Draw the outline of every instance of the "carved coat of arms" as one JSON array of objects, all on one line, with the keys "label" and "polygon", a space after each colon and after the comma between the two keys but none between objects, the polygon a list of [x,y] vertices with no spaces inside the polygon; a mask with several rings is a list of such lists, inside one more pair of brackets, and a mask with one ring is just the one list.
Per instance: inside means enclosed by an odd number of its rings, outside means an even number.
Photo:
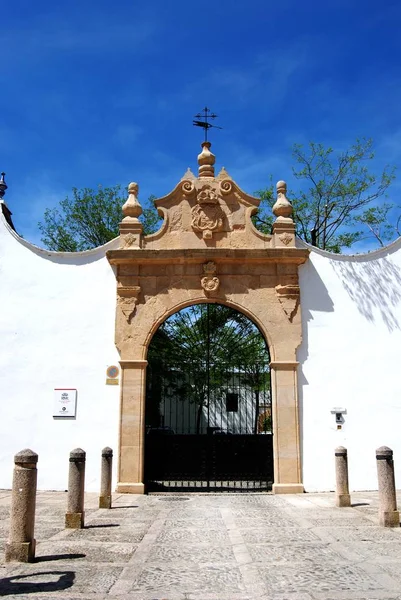
[{"label": "carved coat of arms", "polygon": [[219,204],[217,195],[213,188],[209,185],[204,185],[198,193],[197,196],[197,204],[191,209],[192,219],[192,227],[194,230],[202,233],[204,239],[210,239],[214,232],[222,231],[223,223],[223,218],[224,214]]}]

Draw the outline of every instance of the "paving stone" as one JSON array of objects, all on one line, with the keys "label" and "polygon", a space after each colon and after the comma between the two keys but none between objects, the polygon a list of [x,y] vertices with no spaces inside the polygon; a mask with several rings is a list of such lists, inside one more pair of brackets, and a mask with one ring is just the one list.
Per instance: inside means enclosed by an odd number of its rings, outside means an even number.
[{"label": "paving stone", "polygon": [[[261,544],[249,545],[249,552],[254,562],[269,564],[273,563],[288,564],[300,563],[305,564],[316,564],[322,560],[333,563],[336,562],[339,566],[343,560],[341,556],[330,548],[328,544],[321,543],[317,544],[310,543],[308,544],[279,545],[281,546],[269,544],[263,545]],[[302,568],[301,565],[297,568]]]},{"label": "paving stone", "polygon": [[284,529],[271,527],[264,529],[253,529],[249,528],[240,530],[245,541],[254,544],[266,542],[276,543],[280,545],[288,544],[296,542],[311,541],[319,541],[319,537],[310,531],[305,529],[290,527]]},{"label": "paving stone", "polygon": [[149,590],[162,590],[170,592],[179,591],[183,592],[195,590],[201,591],[210,589],[223,590],[225,593],[245,591],[241,587],[241,575],[239,569],[234,567],[228,568],[224,565],[211,565],[206,567],[194,568],[190,566],[183,571],[182,566],[166,565],[150,565],[145,568],[137,579],[133,582],[132,591]]},{"label": "paving stone", "polygon": [[315,518],[307,517],[308,524],[309,522],[311,527],[345,527],[365,527],[374,526],[375,523],[366,519],[354,515],[352,516],[348,516],[344,518],[333,518],[329,517],[323,518]]},{"label": "paving stone", "polygon": [[396,530],[392,528],[382,528],[378,526],[373,527],[367,526],[361,527],[337,527],[315,528],[314,533],[325,539],[332,539],[333,541],[348,542],[369,541],[373,542],[380,541],[392,541],[401,543],[401,530]]},{"label": "paving stone", "polygon": [[20,569],[18,573],[14,573],[8,578],[3,579],[2,584],[2,594],[6,594],[45,592],[58,592],[69,589],[73,586],[73,592],[76,593],[91,591],[91,594],[98,593],[107,593],[117,579],[122,570],[122,567],[111,567],[104,565],[99,566],[75,565],[74,568],[70,565],[65,568],[59,565],[55,568],[41,568],[36,564],[34,569],[27,567]]},{"label": "paving stone", "polygon": [[145,529],[138,530],[125,527],[124,529],[116,528],[98,528],[96,527],[92,529],[86,529],[72,530],[68,534],[68,538],[72,540],[88,541],[117,542],[122,542],[134,544],[138,544],[143,538],[146,532]]},{"label": "paving stone", "polygon": [[[378,494],[371,493],[352,494],[352,501],[360,505],[355,508],[336,509],[334,494],[307,494],[292,496],[274,496],[270,494],[189,495],[184,501],[160,496],[137,496],[114,494],[112,510],[97,509],[98,494],[85,494],[86,526],[83,530],[64,530],[66,493],[39,492],[36,518],[37,562],[30,564],[4,563],[4,553],[0,558],[0,595],[31,600],[80,600],[116,598],[122,600],[277,600],[401,600],[401,529],[384,529],[377,525]],[[11,494],[6,492],[0,499],[0,547],[4,547],[8,531]]]},{"label": "paving stone", "polygon": [[168,514],[169,519],[176,517],[183,520],[187,519],[200,518],[204,518],[207,513],[207,518],[212,520],[221,518],[221,511],[216,508],[191,508],[190,509],[180,510],[170,510]]},{"label": "paving stone", "polygon": [[229,544],[229,540],[227,532],[224,530],[208,530],[186,529],[169,529],[171,530],[162,531],[156,541],[160,543],[165,542],[174,543],[181,542],[194,544],[206,541],[222,544],[223,543]]},{"label": "paving stone", "polygon": [[293,567],[287,566],[283,567],[274,565],[274,568],[261,568],[260,572],[268,587],[272,591],[285,590],[289,592],[296,592],[303,591],[312,592],[316,591],[321,592],[346,591],[359,592],[372,590],[383,589],[381,585],[367,575],[366,572],[354,566],[342,565],[340,569],[320,561],[312,565],[308,566],[302,565],[302,568]]},{"label": "paving stone", "polygon": [[72,561],[85,559],[85,562],[106,563],[124,563],[129,561],[132,557],[137,548],[137,544],[123,543],[118,543],[92,542],[90,543],[86,540],[78,542],[70,541],[42,542],[37,545],[36,557],[40,563],[49,563],[55,560]]},{"label": "paving stone", "polygon": [[169,544],[163,545],[158,544],[153,546],[149,556],[149,560],[154,561],[158,561],[165,563],[175,561],[186,561],[198,563],[223,562],[230,562],[235,563],[234,553],[230,547],[220,546],[201,545],[199,544],[195,547],[192,545],[186,545],[182,544],[176,545]]},{"label": "paving stone", "polygon": [[222,519],[192,518],[186,518],[184,519],[180,516],[176,518],[170,518],[166,519],[165,524],[165,528],[192,528],[211,529],[226,528]]}]

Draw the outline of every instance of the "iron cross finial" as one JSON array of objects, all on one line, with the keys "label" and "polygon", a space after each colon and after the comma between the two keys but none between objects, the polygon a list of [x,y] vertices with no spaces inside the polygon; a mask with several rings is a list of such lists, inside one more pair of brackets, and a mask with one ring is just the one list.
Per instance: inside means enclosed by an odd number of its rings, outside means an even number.
[{"label": "iron cross finial", "polygon": [[205,134],[205,143],[207,140],[207,133],[209,128],[215,128],[222,129],[222,127],[217,126],[210,123],[207,119],[214,119],[219,115],[212,113],[210,109],[206,106],[203,111],[195,115],[195,119],[193,122],[193,126],[203,127]]}]

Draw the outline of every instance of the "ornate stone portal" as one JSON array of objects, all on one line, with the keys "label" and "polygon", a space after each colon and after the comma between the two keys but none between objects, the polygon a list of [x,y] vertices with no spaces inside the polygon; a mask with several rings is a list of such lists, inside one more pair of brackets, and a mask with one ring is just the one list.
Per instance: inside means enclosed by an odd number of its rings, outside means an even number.
[{"label": "ornate stone portal", "polygon": [[145,384],[147,350],[154,332],[167,317],[187,306],[202,302],[214,302],[228,305],[244,313],[258,326],[268,343],[271,359],[274,456],[274,493],[294,493],[303,491],[300,457],[298,390],[296,351],[301,341],[301,319],[299,304],[298,266],[307,260],[308,250],[295,248],[295,227],[291,217],[292,207],[286,197],[286,185],[281,180],[277,185],[278,197],[273,209],[276,218],[271,235],[264,235],[253,227],[251,217],[257,210],[260,200],[243,193],[223,168],[216,177],[214,173],[215,156],[210,152],[210,142],[204,142],[198,158],[199,172],[198,178],[189,170],[170,194],[154,202],[164,221],[162,227],[155,234],[144,236],[138,217],[142,211],[137,198],[138,185],[129,184],[129,197],[123,208],[124,218],[120,226],[121,249],[108,251],[107,256],[111,264],[116,266],[117,286],[116,344],[121,356],[122,377],[121,390],[119,463],[117,492],[143,493]]}]

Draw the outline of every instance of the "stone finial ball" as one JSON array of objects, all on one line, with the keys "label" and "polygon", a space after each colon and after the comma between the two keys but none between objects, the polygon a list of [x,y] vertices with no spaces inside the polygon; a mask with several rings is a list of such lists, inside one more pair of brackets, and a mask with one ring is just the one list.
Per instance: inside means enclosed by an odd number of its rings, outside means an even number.
[{"label": "stone finial ball", "polygon": [[285,192],[287,188],[287,185],[285,181],[281,180],[277,182],[276,187],[276,188],[278,192],[283,191]]},{"label": "stone finial ball", "polygon": [[135,182],[131,182],[130,184],[129,182],[128,189],[129,193],[137,195],[139,190],[139,187],[137,183]]}]

